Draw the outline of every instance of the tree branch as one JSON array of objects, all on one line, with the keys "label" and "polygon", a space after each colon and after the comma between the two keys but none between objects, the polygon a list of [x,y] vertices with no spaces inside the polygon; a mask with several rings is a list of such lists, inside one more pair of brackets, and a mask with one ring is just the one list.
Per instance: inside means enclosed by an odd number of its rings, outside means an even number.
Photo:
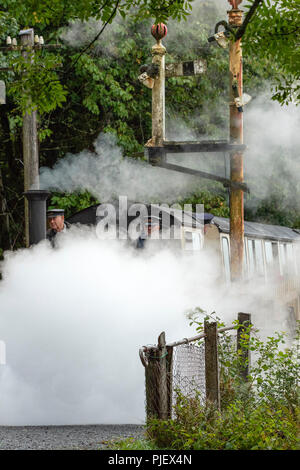
[{"label": "tree branch", "polygon": [[88,45],[82,50],[77,58],[73,63],[71,69],[74,68],[74,67],[79,60],[82,55],[95,43],[103,32],[106,27],[116,14],[118,7],[120,3],[120,0],[118,0],[116,4],[114,9],[109,18],[104,24],[100,31]]},{"label": "tree branch", "polygon": [[253,16],[260,5],[263,1],[264,0],[254,0],[254,1],[246,16],[242,25],[238,30],[236,34],[235,39],[238,40],[243,36],[250,21]]}]

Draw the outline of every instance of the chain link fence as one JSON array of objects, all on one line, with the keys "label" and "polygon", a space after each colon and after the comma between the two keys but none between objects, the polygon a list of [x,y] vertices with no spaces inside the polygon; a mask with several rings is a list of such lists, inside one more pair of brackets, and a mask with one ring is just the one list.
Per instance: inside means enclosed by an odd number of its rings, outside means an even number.
[{"label": "chain link fence", "polygon": [[[177,392],[189,398],[198,397],[204,406],[207,400],[215,403],[217,407],[220,407],[219,363],[218,358],[218,336],[222,332],[236,329],[235,325],[217,330],[217,323],[204,322],[204,333],[188,339],[184,339],[167,345],[164,331],[159,335],[157,345],[142,347],[139,352],[141,360],[145,370],[146,414],[148,419],[154,417],[161,419],[166,419],[174,416],[174,406],[176,402]],[[239,326],[236,330],[236,347],[239,348],[239,343],[242,331],[250,322],[250,314],[238,313],[238,320]],[[248,368],[240,372],[246,378],[248,374]],[[245,352],[249,359],[249,350]]]},{"label": "chain link fence", "polygon": [[206,391],[205,374],[205,346],[203,342],[201,345],[193,344],[184,344],[173,348],[173,353],[172,376],[173,380],[172,387],[172,402],[175,403],[177,391],[180,391],[185,397],[194,398],[197,394],[203,405],[205,402]]}]

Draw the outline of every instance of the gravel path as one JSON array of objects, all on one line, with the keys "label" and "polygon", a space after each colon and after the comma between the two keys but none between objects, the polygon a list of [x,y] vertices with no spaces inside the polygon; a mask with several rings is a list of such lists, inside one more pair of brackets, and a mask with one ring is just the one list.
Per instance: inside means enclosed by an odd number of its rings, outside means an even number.
[{"label": "gravel path", "polygon": [[139,425],[68,425],[66,426],[0,426],[0,450],[72,450],[83,450],[108,449],[107,442],[113,439],[118,439],[132,437],[143,437],[144,427]]}]

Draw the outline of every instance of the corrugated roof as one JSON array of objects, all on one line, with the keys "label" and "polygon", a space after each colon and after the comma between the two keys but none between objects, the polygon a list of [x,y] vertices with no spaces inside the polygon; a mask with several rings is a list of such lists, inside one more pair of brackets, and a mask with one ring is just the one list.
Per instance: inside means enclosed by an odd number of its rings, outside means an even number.
[{"label": "corrugated roof", "polygon": [[[273,239],[287,241],[300,241],[300,236],[299,231],[288,227],[282,226],[265,224],[254,222],[250,222],[244,221],[245,232],[245,236],[249,237],[258,238]],[[212,219],[212,223],[218,227],[220,231],[225,233],[229,233],[230,229],[230,220],[226,218],[216,216]]]}]

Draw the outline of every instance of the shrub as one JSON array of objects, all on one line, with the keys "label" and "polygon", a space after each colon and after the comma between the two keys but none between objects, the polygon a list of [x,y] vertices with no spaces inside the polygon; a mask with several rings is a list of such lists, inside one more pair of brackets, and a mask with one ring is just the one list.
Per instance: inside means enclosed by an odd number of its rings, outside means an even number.
[{"label": "shrub", "polygon": [[[252,324],[242,332],[240,349],[236,351],[236,346],[229,334],[225,332],[219,335],[219,347],[221,410],[216,409],[212,404],[203,405],[199,393],[195,391],[194,398],[187,397],[178,389],[174,413],[175,418],[166,420],[151,419],[148,423],[148,436],[159,447],[184,450],[203,450],[214,449],[253,450],[257,449],[276,450],[299,449],[299,421],[300,411],[299,384],[300,372],[299,368],[300,350],[299,346],[300,328],[298,328],[295,340],[290,348],[283,349],[284,335],[278,333],[264,341],[257,337],[257,332],[250,331]],[[246,383],[241,374],[241,370],[247,363],[248,359],[244,352],[249,348],[254,358]],[[198,332],[203,331],[203,324],[192,315],[192,320]],[[203,313],[200,308],[191,313]],[[219,327],[225,326],[219,322]],[[236,329],[240,326],[236,323]]]}]

